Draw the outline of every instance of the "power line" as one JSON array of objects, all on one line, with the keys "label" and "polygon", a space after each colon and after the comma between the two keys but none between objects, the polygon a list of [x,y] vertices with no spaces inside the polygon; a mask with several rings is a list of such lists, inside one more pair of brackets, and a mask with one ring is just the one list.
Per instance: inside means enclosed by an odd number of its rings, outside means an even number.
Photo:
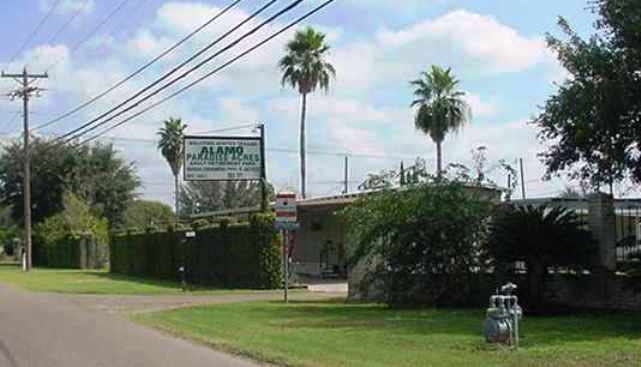
[{"label": "power line", "polygon": [[249,128],[254,128],[258,126],[260,124],[255,123],[254,124],[250,124],[225,128],[210,130],[195,133],[196,135],[213,133],[229,131],[244,129]]},{"label": "power line", "polygon": [[262,41],[256,44],[230,60],[222,65],[199,78],[182,88],[156,102],[135,114],[130,116],[116,124],[89,138],[79,144],[80,145],[87,143],[112,130],[120,126],[138,116],[175,97],[229,66],[241,58],[249,54],[270,41],[322,9],[334,1],[335,0],[328,0],[323,3],[268,37]]},{"label": "power line", "polygon": [[[152,88],[204,53],[261,13],[276,2],[278,0],[271,0],[244,20],[190,57],[151,84],[135,93],[135,94],[113,108],[90,121],[60,136],[59,139],[69,138],[64,141],[67,142],[73,140],[103,125],[121,115],[136,107],[141,103],[152,97],[188,75],[222,53],[230,49],[247,37],[302,2],[302,0],[296,0],[296,1],[277,13],[225,47],[207,58],[177,77],[168,82],[132,105],[101,122],[97,122],[127,104]],[[86,128],[85,132],[79,132]]]},{"label": "power line", "polygon": [[114,23],[109,29],[109,34],[114,34],[117,30],[126,29],[129,25],[133,24],[132,20],[135,19],[136,13],[141,12],[141,14],[143,10],[150,1],[151,0],[138,0],[128,12],[129,16],[121,18],[120,21]]},{"label": "power line", "polygon": [[[13,113],[11,117],[5,120],[3,125],[2,128],[10,128],[14,123],[20,115],[20,111],[17,111]],[[9,131],[5,132],[8,133],[9,133]]]},{"label": "power line", "polygon": [[86,0],[83,6],[79,6],[62,25],[62,26],[55,31],[46,43],[50,44],[54,43],[57,39],[66,29],[82,12],[88,4],[89,0]]},{"label": "power line", "polygon": [[62,0],[56,0],[48,10],[46,13],[22,44],[18,50],[14,53],[10,59],[9,63],[12,63],[18,55],[22,53],[29,43],[34,39],[36,35],[49,18],[60,4]]},{"label": "power line", "polygon": [[[129,0],[122,0],[114,9],[93,28],[82,38],[78,41],[69,49],[69,53],[73,53],[92,37],[108,22],[120,11]],[[55,67],[61,62],[62,58],[60,58],[48,67],[45,69],[48,71]]]},{"label": "power line", "polygon": [[159,60],[179,47],[216,20],[243,0],[235,0],[229,5],[186,36],[151,60],[130,74],[102,92],[76,107],[49,121],[35,127],[34,130],[38,130],[49,126],[80,111],[121,86],[154,64]]},{"label": "power line", "polygon": [[[348,157],[374,159],[389,160],[393,160],[395,161],[405,159],[409,157],[417,158],[415,156],[389,155],[377,155],[361,153],[353,153],[317,150],[312,149],[307,151],[308,154],[313,155],[339,157],[350,156]],[[152,139],[119,137],[109,136],[100,136],[95,139],[114,141],[131,142],[154,144],[157,144],[157,141]],[[243,129],[249,127],[257,126],[254,124],[213,130],[205,132],[195,133],[195,135]],[[267,152],[277,153],[298,154],[299,150],[292,148],[266,148]],[[79,146],[83,144],[78,144]]]}]

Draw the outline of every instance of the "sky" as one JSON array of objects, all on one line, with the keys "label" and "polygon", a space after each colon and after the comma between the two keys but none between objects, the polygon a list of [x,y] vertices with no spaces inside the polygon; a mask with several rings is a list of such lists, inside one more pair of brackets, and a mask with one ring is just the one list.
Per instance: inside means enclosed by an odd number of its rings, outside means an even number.
[{"label": "sky", "polygon": [[[444,162],[472,165],[472,149],[485,145],[490,167],[502,159],[512,163],[523,158],[527,197],[550,197],[578,184],[561,179],[541,180],[545,170],[537,155],[546,148],[537,140],[537,128],[528,123],[567,74],[545,44],[545,33],[559,34],[556,24],[559,15],[565,17],[579,34],[586,36],[593,31],[594,17],[587,8],[588,0],[396,0],[337,0],[299,26],[311,26],[325,33],[331,48],[329,59],[338,72],[328,92],[318,92],[310,95],[308,115],[308,192],[313,196],[337,195],[342,189],[344,155],[349,155],[349,190],[356,190],[367,174],[410,164],[418,157],[425,158],[429,169],[435,169],[435,143],[414,128],[410,82],[433,64],[452,68],[472,110],[472,121],[459,132],[448,135],[444,143]],[[6,72],[19,72],[25,64],[31,73],[48,72],[49,78],[36,83],[46,90],[31,103],[31,126],[38,126],[92,98],[150,60],[228,5],[232,0],[173,1],[155,0],[3,0],[3,10],[0,14],[0,65]],[[143,198],[173,203],[171,171],[156,148],[157,131],[167,117],[181,117],[192,134],[232,128],[215,134],[248,135],[257,134],[251,126],[263,122],[266,127],[267,166],[268,178],[279,190],[298,189],[298,138],[300,98],[293,89],[281,86],[277,63],[294,28],[185,93],[157,107],[107,134],[126,160],[134,162],[143,184],[139,191]],[[42,135],[60,135],[100,115],[148,84],[241,21],[267,0],[244,0],[197,36],[121,87],[75,114],[36,132]],[[212,70],[321,2],[317,0],[305,0],[299,7],[270,24],[167,90],[167,94]],[[20,103],[3,96],[0,100],[0,136],[7,140],[21,132]],[[246,31],[288,4],[290,0],[279,0],[261,16],[238,30]],[[505,185],[506,173],[496,169],[489,176],[499,184]],[[2,79],[0,85],[3,94],[16,87],[14,80]]]}]

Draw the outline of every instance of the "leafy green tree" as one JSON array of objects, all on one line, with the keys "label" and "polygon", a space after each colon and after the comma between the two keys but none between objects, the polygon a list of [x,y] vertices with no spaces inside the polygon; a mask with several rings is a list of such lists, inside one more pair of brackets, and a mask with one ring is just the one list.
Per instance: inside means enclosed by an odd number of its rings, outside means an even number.
[{"label": "leafy green tree", "polygon": [[[4,252],[5,256],[14,256],[14,241],[18,236],[18,229],[15,224],[11,217],[11,207],[0,207],[0,252]],[[4,251],[1,251],[3,247]]]},{"label": "leafy green tree", "polygon": [[335,69],[326,59],[331,47],[325,41],[325,35],[309,27],[297,32],[292,40],[286,45],[286,55],[280,60],[279,65],[282,72],[282,85],[289,85],[300,93],[302,100],[300,134],[301,188],[302,197],[306,198],[306,175],[305,126],[307,103],[307,96],[319,88],[327,91],[329,87],[331,78],[336,76]]},{"label": "leafy green tree", "polygon": [[417,129],[430,136],[437,146],[437,176],[442,177],[442,143],[448,132],[455,131],[459,129],[470,120],[471,114],[469,106],[463,99],[464,93],[458,89],[459,82],[452,74],[450,69],[444,69],[433,64],[429,72],[420,73],[422,78],[409,82],[415,88],[414,93],[415,99],[412,103],[411,107],[417,107],[415,118],[415,125]]},{"label": "leafy green tree", "polygon": [[[188,216],[194,214],[221,210],[243,208],[256,207],[260,206],[261,200],[261,190],[260,183],[247,181],[229,181],[225,182],[213,181],[195,181],[188,183],[182,187],[181,204],[182,216]],[[267,201],[273,200],[275,195],[273,186],[267,182]]]},{"label": "leafy green tree", "polygon": [[122,226],[124,213],[128,206],[135,198],[135,191],[140,185],[133,163],[127,163],[119,156],[113,145],[97,143],[91,146],[84,146],[76,149],[68,159],[71,164],[71,169],[66,179],[67,189],[89,205],[97,216],[106,218],[112,227]]},{"label": "leafy green tree", "polygon": [[158,134],[160,137],[158,144],[158,148],[168,163],[174,176],[175,186],[175,213],[179,214],[179,175],[183,162],[183,155],[184,149],[183,144],[184,132],[187,127],[180,118],[175,118],[171,117],[162,123],[165,125],[159,130]]},{"label": "leafy green tree", "polygon": [[488,243],[488,254],[493,261],[497,272],[506,275],[516,262],[525,262],[528,280],[525,300],[531,310],[544,311],[543,297],[548,267],[567,267],[578,269],[588,266],[595,252],[596,248],[590,232],[584,229],[580,219],[575,212],[560,207],[532,206],[519,207],[515,206],[506,206],[497,211],[492,222]]},{"label": "leafy green tree", "polygon": [[129,204],[124,213],[122,228],[133,228],[144,229],[150,226],[157,225],[164,225],[173,223],[174,219],[174,214],[171,207],[161,202],[142,200],[135,200]]},{"label": "leafy green tree", "polygon": [[[121,219],[121,215],[129,201],[133,199],[135,190],[140,185],[134,167],[121,159],[111,145],[98,144],[88,147],[74,148],[69,145],[35,137],[31,144],[32,166],[32,218],[36,223],[64,210],[63,194],[68,191],[73,193],[88,203],[98,215],[107,217],[112,225],[118,224]],[[14,141],[3,149],[0,155],[0,201],[11,208],[12,219],[18,224],[22,223],[23,217],[22,169],[23,155],[22,142]]]},{"label": "leafy green tree", "polygon": [[641,35],[641,8],[636,0],[601,0],[592,5],[598,16],[596,33],[588,39],[582,39],[563,18],[559,18],[559,26],[565,38],[548,35],[548,46],[557,53],[558,59],[568,72],[570,77],[560,84],[555,94],[548,98],[541,112],[532,122],[541,129],[539,136],[549,147],[542,155],[547,168],[547,176],[566,174],[571,179],[589,181],[594,189],[598,189],[603,185],[609,186],[611,192],[614,184],[627,178],[641,183],[641,156],[638,148],[641,144],[641,73]]},{"label": "leafy green tree", "polygon": [[477,255],[484,236],[487,219],[490,213],[490,202],[456,182],[451,182],[444,178],[433,182],[409,185],[403,190],[386,190],[369,196],[348,207],[343,213],[346,220],[348,233],[346,250],[348,259],[352,264],[370,261],[376,263],[367,279],[374,284],[381,284],[386,303],[397,306],[410,305],[443,305],[464,304],[469,293],[470,280],[474,277],[473,270],[482,265]]},{"label": "leafy green tree", "polygon": [[[68,159],[70,155],[69,147],[65,145],[57,145],[39,138],[34,138],[31,143],[32,164],[31,162],[32,184],[31,196],[32,200],[32,218],[34,222],[38,222],[51,215],[63,210],[62,196],[65,190],[66,178],[71,169]],[[23,222],[23,169],[24,153],[21,142],[15,140],[4,148],[0,157],[0,192],[2,203],[11,207],[12,218],[19,224]]]}]

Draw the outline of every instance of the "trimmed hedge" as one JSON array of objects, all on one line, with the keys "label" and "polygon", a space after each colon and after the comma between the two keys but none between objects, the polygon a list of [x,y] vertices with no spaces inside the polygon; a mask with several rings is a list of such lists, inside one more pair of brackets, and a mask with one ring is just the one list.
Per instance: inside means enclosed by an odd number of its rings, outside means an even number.
[{"label": "trimmed hedge", "polygon": [[45,242],[35,235],[33,246],[34,252],[33,257],[34,265],[45,267],[60,268],[83,269],[98,269],[103,268],[107,265],[108,253],[107,255],[108,247],[106,244],[100,244],[89,236],[81,236],[69,234],[62,238],[54,241]]},{"label": "trimmed hedge", "polygon": [[248,224],[232,224],[222,223],[218,226],[198,229],[196,238],[185,240],[185,231],[152,232],[129,232],[123,235],[114,235],[110,242],[110,258],[111,272],[115,273],[179,281],[178,267],[185,265],[187,281],[191,284],[215,286],[229,288],[271,289],[280,287],[281,281],[281,270],[280,249],[278,235],[273,226],[273,216],[264,214],[252,215]]}]

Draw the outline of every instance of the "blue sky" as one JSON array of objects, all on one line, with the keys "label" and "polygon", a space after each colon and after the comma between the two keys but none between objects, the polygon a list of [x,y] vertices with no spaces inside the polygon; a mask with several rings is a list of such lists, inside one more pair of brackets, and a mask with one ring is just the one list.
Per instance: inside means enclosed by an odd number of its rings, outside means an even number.
[{"label": "blue sky", "polygon": [[[536,129],[526,123],[554,89],[554,84],[567,76],[544,44],[545,32],[557,33],[556,17],[564,15],[581,35],[589,35],[594,21],[585,0],[541,1],[519,0],[416,0],[394,1],[372,0],[338,0],[306,23],[326,32],[332,47],[331,59],[338,72],[330,92],[311,95],[308,134],[310,190],[313,195],[329,195],[341,190],[343,152],[352,155],[350,172],[353,190],[368,172],[393,168],[418,156],[425,158],[429,167],[434,167],[435,145],[413,128],[409,82],[432,63],[453,68],[474,112],[471,124],[445,141],[445,162],[470,164],[472,148],[487,145],[489,161],[524,159],[526,163],[526,182],[530,197],[555,195],[568,184],[562,180],[541,181],[544,170],[536,155],[544,148],[536,141]],[[129,0],[95,35],[77,47],[79,41],[117,7],[121,0],[62,0],[31,42],[12,60],[26,38],[56,0],[4,0],[0,20],[4,31],[0,33],[0,62],[5,70],[14,71],[26,64],[36,73],[48,69],[51,79],[38,83],[49,90],[32,104],[34,126],[94,96],[153,57],[214,14],[226,1]],[[281,87],[276,66],[289,33],[187,93],[108,134],[114,138],[155,139],[155,132],[165,117],[182,116],[194,133],[261,121],[267,125],[268,175],[278,188],[297,188],[297,139],[299,98],[293,91]],[[162,61],[94,105],[38,133],[59,134],[93,118],[136,91],[241,20],[264,1],[244,0],[241,5]],[[127,159],[135,161],[145,186],[140,190],[143,197],[171,202],[171,172],[151,142],[114,141]],[[0,101],[0,133],[16,134],[20,126],[14,116],[19,104],[5,99]],[[292,13],[240,45],[243,49],[294,17]],[[306,0],[296,15],[321,1]],[[12,81],[2,80],[0,89],[3,93],[13,87]],[[202,71],[210,70],[239,51],[232,52]],[[506,179],[501,171],[492,176],[500,184]],[[53,37],[73,15],[77,14],[63,31]],[[251,128],[230,133],[251,134]],[[273,10],[290,2],[279,0]]]}]

